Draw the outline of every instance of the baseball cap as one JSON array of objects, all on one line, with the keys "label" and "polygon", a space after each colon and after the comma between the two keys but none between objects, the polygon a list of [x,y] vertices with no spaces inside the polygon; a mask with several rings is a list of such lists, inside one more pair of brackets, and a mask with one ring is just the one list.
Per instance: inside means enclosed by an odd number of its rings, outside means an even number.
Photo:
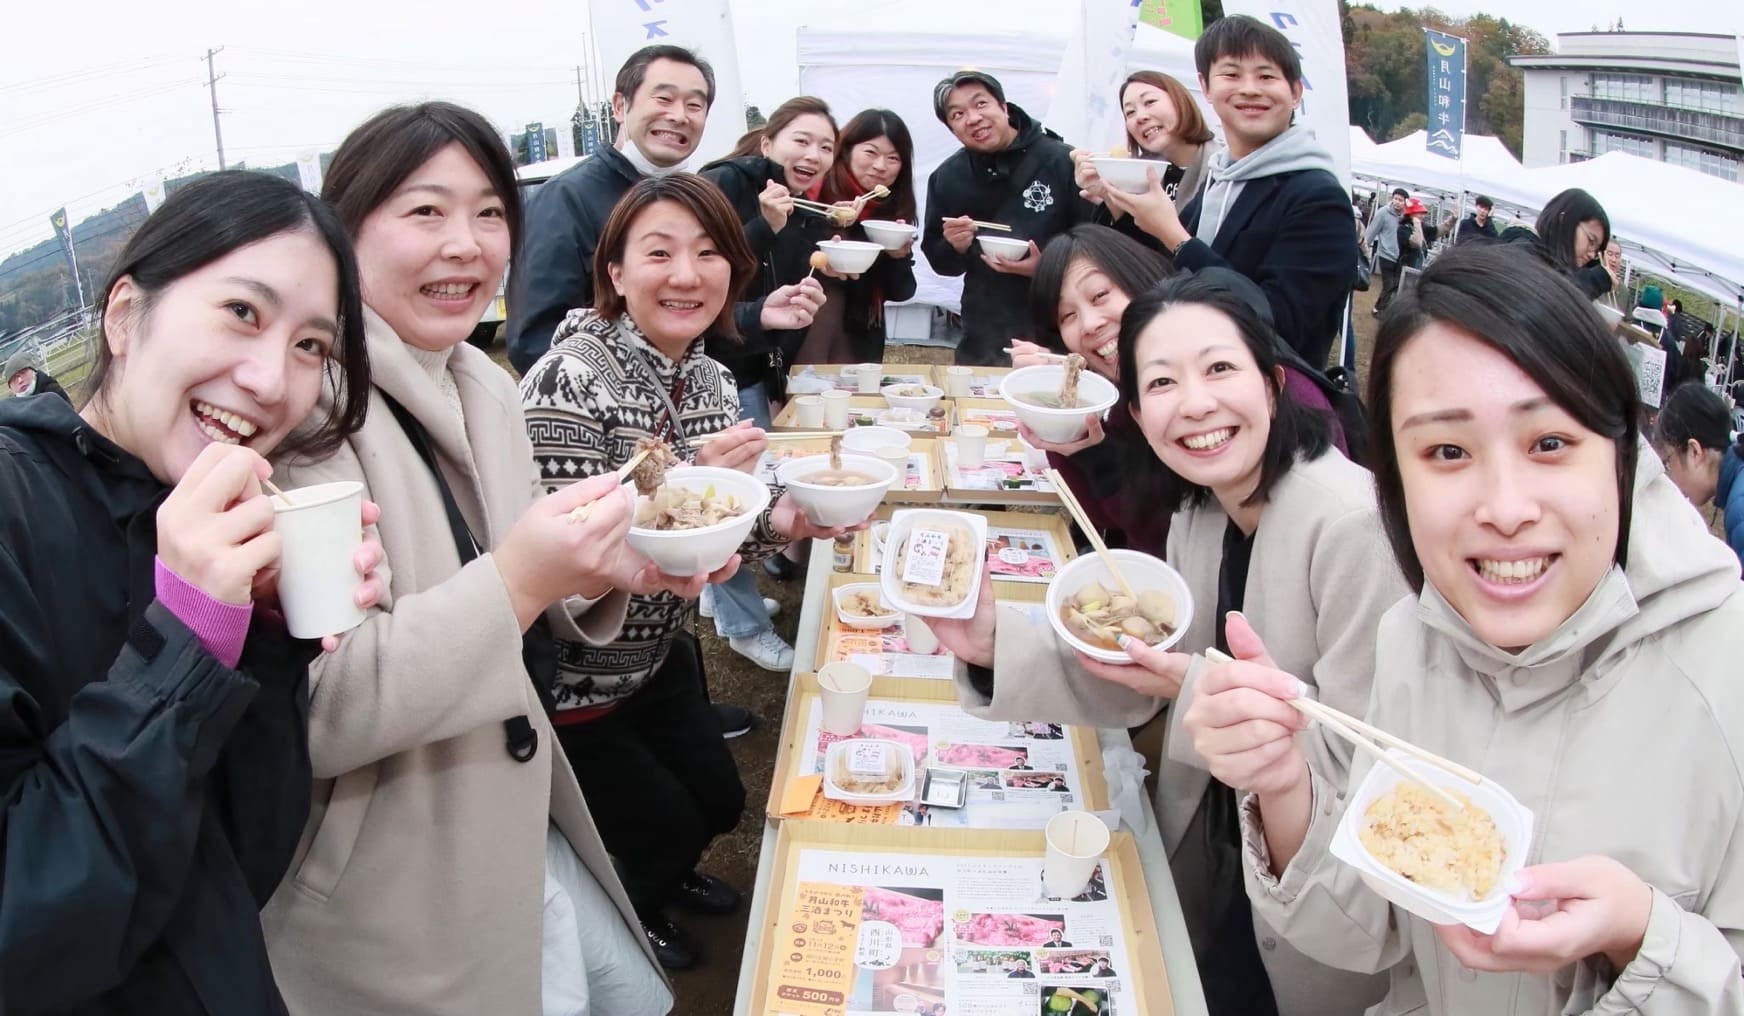
[{"label": "baseball cap", "polygon": [[1003,106],[1006,102],[1003,87],[997,79],[990,74],[973,69],[963,69],[943,79],[934,89],[933,100],[936,117],[942,122],[946,122],[946,100],[952,90],[966,84],[979,84],[986,88],[993,98]]}]

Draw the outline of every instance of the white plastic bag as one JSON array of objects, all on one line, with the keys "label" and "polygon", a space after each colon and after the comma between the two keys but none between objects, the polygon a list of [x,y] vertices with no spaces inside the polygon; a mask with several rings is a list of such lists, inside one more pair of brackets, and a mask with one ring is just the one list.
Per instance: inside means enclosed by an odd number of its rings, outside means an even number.
[{"label": "white plastic bag", "polygon": [[1145,778],[1148,772],[1144,767],[1144,758],[1138,753],[1127,748],[1111,747],[1103,751],[1104,770],[1111,807],[1123,823],[1137,835],[1148,831],[1149,825],[1144,806]]}]

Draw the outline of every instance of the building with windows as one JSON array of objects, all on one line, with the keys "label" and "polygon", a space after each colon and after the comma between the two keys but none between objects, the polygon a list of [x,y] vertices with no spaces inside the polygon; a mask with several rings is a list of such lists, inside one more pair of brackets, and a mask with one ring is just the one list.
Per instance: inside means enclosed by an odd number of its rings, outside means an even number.
[{"label": "building with windows", "polygon": [[1741,87],[1738,40],[1733,35],[1613,31],[1558,34],[1555,54],[1512,57],[1509,62],[1524,71],[1524,113],[1523,164],[1532,167],[1585,160],[1612,150],[1679,165],[1731,181],[1744,181],[1744,91]]}]

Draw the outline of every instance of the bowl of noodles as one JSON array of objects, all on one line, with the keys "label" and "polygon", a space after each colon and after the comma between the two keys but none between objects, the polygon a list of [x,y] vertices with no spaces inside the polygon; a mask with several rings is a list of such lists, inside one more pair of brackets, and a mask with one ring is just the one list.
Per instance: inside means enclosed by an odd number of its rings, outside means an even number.
[{"label": "bowl of noodles", "polygon": [[1331,854],[1357,870],[1366,885],[1391,902],[1434,924],[1461,924],[1488,935],[1495,931],[1509,906],[1518,871],[1524,866],[1532,841],[1534,815],[1494,781],[1472,784],[1395,748],[1388,757],[1464,803],[1462,808],[1454,808],[1386,765],[1374,764],[1350,799],[1331,843]]},{"label": "bowl of noodles", "polygon": [[741,545],[770,501],[770,487],[745,473],[718,467],[680,466],[668,469],[652,494],[638,495],[634,521],[626,539],[631,547],[654,562],[662,572],[676,577],[710,573],[724,566]]},{"label": "bowl of noodles", "polygon": [[1084,369],[1083,358],[1072,353],[1064,364],[1042,364],[1016,369],[1002,379],[999,387],[1000,395],[1012,408],[1019,419],[1036,437],[1047,443],[1063,444],[1078,440],[1087,434],[1090,416],[1103,416],[1118,400],[1119,392],[1113,383],[1093,371]]},{"label": "bowl of noodles", "polygon": [[898,477],[896,467],[887,461],[867,454],[837,452],[792,459],[778,469],[776,477],[814,525],[829,527],[855,525],[866,520],[876,509]]}]

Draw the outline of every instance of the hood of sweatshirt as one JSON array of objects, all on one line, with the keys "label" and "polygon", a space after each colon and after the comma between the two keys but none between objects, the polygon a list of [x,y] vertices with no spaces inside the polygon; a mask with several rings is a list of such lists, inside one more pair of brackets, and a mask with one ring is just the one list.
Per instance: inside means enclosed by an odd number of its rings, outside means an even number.
[{"label": "hood of sweatshirt", "polygon": [[1306,125],[1296,124],[1255,151],[1234,160],[1227,149],[1220,149],[1212,160],[1205,192],[1201,204],[1201,215],[1195,236],[1209,244],[1214,241],[1229,209],[1239,196],[1242,186],[1250,180],[1313,169],[1336,173],[1336,167],[1330,155]]}]

